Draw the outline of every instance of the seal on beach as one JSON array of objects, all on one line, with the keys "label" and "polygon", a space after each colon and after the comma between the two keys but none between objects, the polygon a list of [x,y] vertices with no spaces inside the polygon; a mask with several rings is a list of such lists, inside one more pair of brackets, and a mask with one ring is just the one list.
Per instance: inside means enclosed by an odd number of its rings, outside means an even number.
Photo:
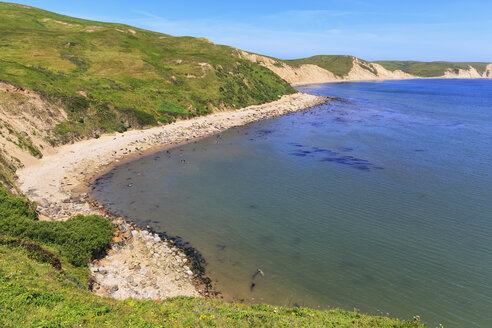
[{"label": "seal on beach", "polygon": [[264,273],[259,267],[256,272],[253,274],[252,278],[254,279],[259,275],[264,276]]}]

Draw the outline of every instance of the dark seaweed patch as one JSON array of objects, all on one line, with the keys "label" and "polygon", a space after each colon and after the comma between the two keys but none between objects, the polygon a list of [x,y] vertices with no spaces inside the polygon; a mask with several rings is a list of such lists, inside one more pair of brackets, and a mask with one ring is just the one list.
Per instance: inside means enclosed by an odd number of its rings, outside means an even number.
[{"label": "dark seaweed patch", "polygon": [[[344,155],[332,150],[318,147],[313,147],[309,148],[305,147],[298,147],[291,155],[298,157],[304,157],[308,156],[313,157],[318,154],[328,155],[320,159],[321,162],[329,162],[336,163],[353,167],[355,169],[363,171],[369,171],[372,169],[376,169],[380,170],[384,168],[376,166],[367,160],[348,155]],[[354,150],[351,148],[342,148],[342,152],[350,152]],[[297,147],[298,144],[291,143],[292,145]]]},{"label": "dark seaweed patch", "polygon": [[369,171],[371,167],[375,166],[369,162],[369,161],[351,156],[340,156],[338,157],[327,157],[320,160],[320,161],[325,162],[332,162],[345,165],[348,165],[356,169],[365,171]]},{"label": "dark seaweed patch", "polygon": [[334,156],[338,155],[338,153],[328,149],[325,149],[317,147],[312,147],[312,152],[319,153],[328,154]]}]

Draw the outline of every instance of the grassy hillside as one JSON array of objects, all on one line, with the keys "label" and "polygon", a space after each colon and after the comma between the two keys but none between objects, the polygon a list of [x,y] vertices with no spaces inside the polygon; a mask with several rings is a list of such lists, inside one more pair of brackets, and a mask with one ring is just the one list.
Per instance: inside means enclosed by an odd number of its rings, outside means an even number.
[{"label": "grassy hillside", "polygon": [[158,302],[133,300],[119,301],[97,297],[92,294],[68,273],[62,273],[47,263],[41,263],[29,257],[27,252],[19,247],[0,246],[0,306],[2,313],[0,317],[0,326],[7,328],[28,327],[358,327],[362,328],[367,327],[393,328],[402,327],[423,327],[420,323],[409,321],[405,322],[384,317],[376,317],[340,310],[319,311],[305,308],[286,308],[261,305],[228,304],[217,300],[179,297]]},{"label": "grassy hillside", "polygon": [[295,67],[306,64],[311,64],[316,65],[329,71],[339,77],[343,77],[347,75],[352,68],[355,57],[346,55],[320,55],[312,57],[292,60],[288,60],[282,61],[290,65]]},{"label": "grassy hillside", "polygon": [[478,71],[479,74],[483,74],[485,71],[488,63],[477,63],[469,62],[471,63],[461,62],[429,62],[407,61],[374,61],[385,68],[392,71],[399,70],[420,77],[436,77],[443,76],[445,72],[450,69],[456,72],[460,69],[468,70],[470,65]]},{"label": "grassy hillside", "polygon": [[281,95],[296,92],[288,84],[268,69],[237,57],[237,50],[231,47],[215,45],[206,40],[189,37],[175,37],[119,24],[103,23],[73,18],[34,8],[7,3],[0,3],[0,79],[21,88],[36,91],[49,101],[62,104],[66,109],[70,119],[55,126],[60,141],[68,141],[80,136],[93,136],[100,132],[123,131],[129,128],[170,122],[179,117],[188,117],[205,114],[222,107],[236,108],[276,100]]}]

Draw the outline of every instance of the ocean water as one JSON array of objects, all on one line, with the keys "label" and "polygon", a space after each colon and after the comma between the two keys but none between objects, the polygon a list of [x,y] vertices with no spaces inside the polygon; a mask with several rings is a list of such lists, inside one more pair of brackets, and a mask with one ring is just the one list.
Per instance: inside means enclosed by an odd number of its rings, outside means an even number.
[{"label": "ocean water", "polygon": [[[238,128],[168,151],[161,152],[120,166],[101,178],[92,193],[95,198],[106,203],[115,212],[144,226],[148,224],[158,231],[181,237],[202,253],[207,263],[207,273],[227,298],[241,301],[321,308],[339,307],[345,309],[409,319],[416,315],[433,327],[441,323],[446,327],[492,327],[492,80],[410,80],[363,83],[324,84],[301,87],[301,91],[314,94],[340,97],[341,101],[333,102],[304,111]],[[259,267],[265,276],[254,274]]]}]

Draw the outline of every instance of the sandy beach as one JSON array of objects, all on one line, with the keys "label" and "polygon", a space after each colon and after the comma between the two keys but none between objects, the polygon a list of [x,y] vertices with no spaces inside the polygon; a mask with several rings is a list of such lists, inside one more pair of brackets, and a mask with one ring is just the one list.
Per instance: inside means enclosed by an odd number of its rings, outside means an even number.
[{"label": "sandy beach", "polygon": [[[37,203],[41,220],[65,220],[77,214],[100,214],[104,209],[103,205],[95,207],[86,192],[97,177],[122,162],[132,160],[152,152],[172,147],[224,131],[230,128],[298,111],[325,103],[330,98],[298,93],[285,96],[274,102],[233,111],[218,112],[210,115],[143,130],[135,130],[109,135],[104,135],[97,139],[86,140],[56,148],[53,153],[31,163],[26,163],[25,167],[18,171],[19,186],[29,199]],[[203,284],[202,275],[190,271],[193,259],[188,257],[183,250],[157,235],[134,226],[120,218],[113,222],[116,229],[113,246],[106,257],[91,264],[91,269],[94,292],[103,296],[121,299],[130,298],[158,299],[181,295],[188,296],[209,295],[209,290]]]},{"label": "sandy beach", "polygon": [[29,199],[37,203],[41,215],[52,220],[63,220],[78,213],[89,214],[95,212],[77,192],[83,191],[85,186],[102,172],[123,161],[144,155],[146,152],[163,149],[218,133],[227,129],[305,109],[326,102],[328,98],[299,93],[282,97],[277,101],[271,103],[249,107],[235,111],[221,112],[188,120],[182,120],[172,124],[143,130],[134,130],[108,135],[104,135],[97,139],[86,140],[57,148],[54,153],[28,164],[17,172],[19,179],[19,186]]}]

